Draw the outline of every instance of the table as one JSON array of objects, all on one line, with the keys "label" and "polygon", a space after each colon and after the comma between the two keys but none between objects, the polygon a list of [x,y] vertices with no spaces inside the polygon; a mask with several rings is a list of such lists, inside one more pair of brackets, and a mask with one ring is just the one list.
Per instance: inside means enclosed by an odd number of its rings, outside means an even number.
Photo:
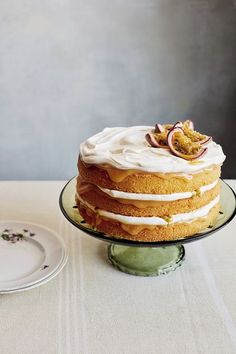
[{"label": "table", "polygon": [[[235,279],[236,265],[236,219],[217,233],[201,241],[186,245],[186,259],[182,267],[164,276],[148,278],[131,276],[115,270],[106,260],[106,250],[107,244],[86,235],[76,229],[65,220],[58,207],[59,193],[65,182],[59,181],[26,181],[22,182],[0,182],[0,220],[19,220],[40,223],[58,231],[68,244],[70,251],[69,262],[60,275],[45,285],[26,292],[0,296],[0,354],[126,354],[190,354],[200,353],[215,354],[236,353],[236,283]],[[227,182],[236,189],[236,179]]]}]

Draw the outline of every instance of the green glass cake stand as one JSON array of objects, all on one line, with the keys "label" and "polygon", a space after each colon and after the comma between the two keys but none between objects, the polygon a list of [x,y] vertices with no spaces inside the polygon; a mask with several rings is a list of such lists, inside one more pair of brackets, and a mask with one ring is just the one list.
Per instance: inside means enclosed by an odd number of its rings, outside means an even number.
[{"label": "green glass cake stand", "polygon": [[221,179],[221,208],[216,222],[205,230],[190,237],[177,239],[169,241],[149,242],[141,242],[112,237],[96,230],[89,225],[85,223],[75,204],[76,182],[76,177],[67,182],[60,195],[59,203],[62,212],[68,221],[87,234],[101,240],[108,242],[108,258],[114,267],[126,273],[142,276],[153,276],[165,274],[178,268],[183,262],[185,255],[185,250],[183,244],[199,240],[214,233],[231,221],[235,215],[236,211],[236,197],[234,191]]}]

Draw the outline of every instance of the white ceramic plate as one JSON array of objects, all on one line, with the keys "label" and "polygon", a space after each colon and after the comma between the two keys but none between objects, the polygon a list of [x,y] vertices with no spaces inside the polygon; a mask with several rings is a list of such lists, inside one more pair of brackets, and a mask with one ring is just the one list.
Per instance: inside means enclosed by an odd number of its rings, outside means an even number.
[{"label": "white ceramic plate", "polygon": [[65,245],[63,239],[59,237],[57,233],[41,225],[26,222],[12,221],[0,221],[0,293],[4,294],[12,292],[27,290],[43,284],[51,279],[60,272],[66,263],[67,259],[67,250]]}]

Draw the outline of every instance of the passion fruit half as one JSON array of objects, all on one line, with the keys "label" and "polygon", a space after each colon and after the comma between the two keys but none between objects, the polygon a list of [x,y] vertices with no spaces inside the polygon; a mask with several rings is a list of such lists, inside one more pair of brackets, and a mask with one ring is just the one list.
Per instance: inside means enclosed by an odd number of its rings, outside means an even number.
[{"label": "passion fruit half", "polygon": [[187,160],[193,160],[197,159],[201,157],[207,152],[207,148],[205,148],[198,142],[193,142],[185,133],[183,129],[179,127],[174,127],[168,134],[167,139],[168,145],[171,151],[174,155]]}]

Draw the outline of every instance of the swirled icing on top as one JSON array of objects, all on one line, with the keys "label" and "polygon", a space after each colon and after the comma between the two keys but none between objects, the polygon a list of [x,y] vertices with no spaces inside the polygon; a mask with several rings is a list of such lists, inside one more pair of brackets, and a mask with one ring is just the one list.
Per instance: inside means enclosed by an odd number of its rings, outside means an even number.
[{"label": "swirled icing on top", "polygon": [[149,145],[145,138],[146,133],[152,131],[154,127],[146,126],[134,126],[132,127],[121,127],[107,128],[83,142],[80,146],[80,155],[82,160],[88,164],[107,164],[119,169],[132,169],[149,172],[170,173],[193,173],[209,167],[213,165],[221,165],[225,159],[221,146],[212,141],[207,146],[208,149],[206,154],[193,162],[188,161],[173,155],[168,149],[158,148],[154,148]]}]

